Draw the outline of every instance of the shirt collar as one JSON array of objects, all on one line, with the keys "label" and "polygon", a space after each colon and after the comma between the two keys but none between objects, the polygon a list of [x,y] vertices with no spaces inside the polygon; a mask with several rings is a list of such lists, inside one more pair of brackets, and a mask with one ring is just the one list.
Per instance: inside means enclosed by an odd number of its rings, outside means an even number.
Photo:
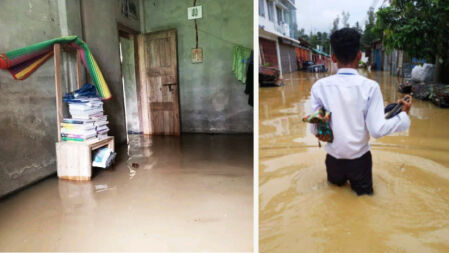
[{"label": "shirt collar", "polygon": [[337,74],[346,75],[358,75],[358,71],[356,69],[352,68],[340,68],[339,70],[338,68]]}]

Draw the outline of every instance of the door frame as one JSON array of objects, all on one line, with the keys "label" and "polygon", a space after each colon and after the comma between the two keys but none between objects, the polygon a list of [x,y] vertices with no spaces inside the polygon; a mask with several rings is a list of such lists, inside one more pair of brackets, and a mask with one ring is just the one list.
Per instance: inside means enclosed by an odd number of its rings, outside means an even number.
[{"label": "door frame", "polygon": [[[141,90],[139,66],[139,61],[138,44],[137,39],[140,32],[139,32],[120,23],[117,23],[117,28],[118,32],[117,34],[117,38],[119,42],[119,51],[120,49],[120,37],[124,37],[132,40],[134,45],[134,62],[135,68],[136,86],[136,92],[138,112],[139,122],[139,132],[143,133],[142,111],[141,94]],[[120,76],[123,77],[122,69],[120,66]],[[125,99],[123,103],[126,103]],[[125,116],[125,122],[126,120],[126,114]]]}]

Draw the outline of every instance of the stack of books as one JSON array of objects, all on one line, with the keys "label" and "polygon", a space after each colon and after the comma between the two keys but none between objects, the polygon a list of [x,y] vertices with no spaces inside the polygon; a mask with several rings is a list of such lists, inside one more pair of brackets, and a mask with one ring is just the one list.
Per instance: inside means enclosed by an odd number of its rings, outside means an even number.
[{"label": "stack of books", "polygon": [[100,98],[86,98],[78,97],[78,98],[68,101],[69,111],[71,118],[64,118],[61,124],[61,132],[62,140],[67,141],[73,141],[82,142],[96,138],[101,139],[106,137],[109,131],[107,117],[103,112],[103,103]]}]

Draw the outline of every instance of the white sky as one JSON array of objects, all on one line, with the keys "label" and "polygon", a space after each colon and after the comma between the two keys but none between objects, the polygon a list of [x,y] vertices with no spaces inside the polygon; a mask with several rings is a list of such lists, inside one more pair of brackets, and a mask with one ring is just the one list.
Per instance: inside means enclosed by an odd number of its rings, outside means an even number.
[{"label": "white sky", "polygon": [[367,12],[370,6],[375,5],[375,10],[383,4],[384,0],[296,0],[298,29],[304,28],[308,35],[310,31],[317,32],[319,31],[324,32],[329,32],[332,27],[333,20],[339,15],[340,17],[340,27],[342,27],[341,22],[341,15],[342,11],[348,12],[350,13],[349,24],[354,25],[358,20],[361,27],[364,27],[367,16]]}]

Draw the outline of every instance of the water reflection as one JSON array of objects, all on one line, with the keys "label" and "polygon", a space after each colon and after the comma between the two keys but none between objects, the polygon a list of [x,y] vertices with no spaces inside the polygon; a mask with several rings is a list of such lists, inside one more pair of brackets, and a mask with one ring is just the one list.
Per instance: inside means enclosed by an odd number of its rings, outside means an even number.
[{"label": "water reflection", "polygon": [[[259,149],[260,163],[260,252],[297,252],[302,249],[312,252],[358,252],[370,245],[372,252],[390,252],[405,251],[410,252],[449,251],[449,133],[444,128],[449,122],[449,110],[440,109],[428,102],[415,100],[410,116],[412,122],[409,131],[371,141],[373,157],[373,175],[375,195],[371,197],[357,197],[348,186],[340,188],[327,184],[324,162],[325,154],[323,149],[318,148],[316,139],[310,132],[307,125],[300,120],[307,113],[311,84],[327,74],[315,73],[311,74],[298,72],[286,76],[285,86],[277,88],[264,88],[260,90],[260,126]],[[386,72],[360,72],[378,81],[383,93],[385,105],[404,96],[397,91],[397,84],[402,81]]]}]

